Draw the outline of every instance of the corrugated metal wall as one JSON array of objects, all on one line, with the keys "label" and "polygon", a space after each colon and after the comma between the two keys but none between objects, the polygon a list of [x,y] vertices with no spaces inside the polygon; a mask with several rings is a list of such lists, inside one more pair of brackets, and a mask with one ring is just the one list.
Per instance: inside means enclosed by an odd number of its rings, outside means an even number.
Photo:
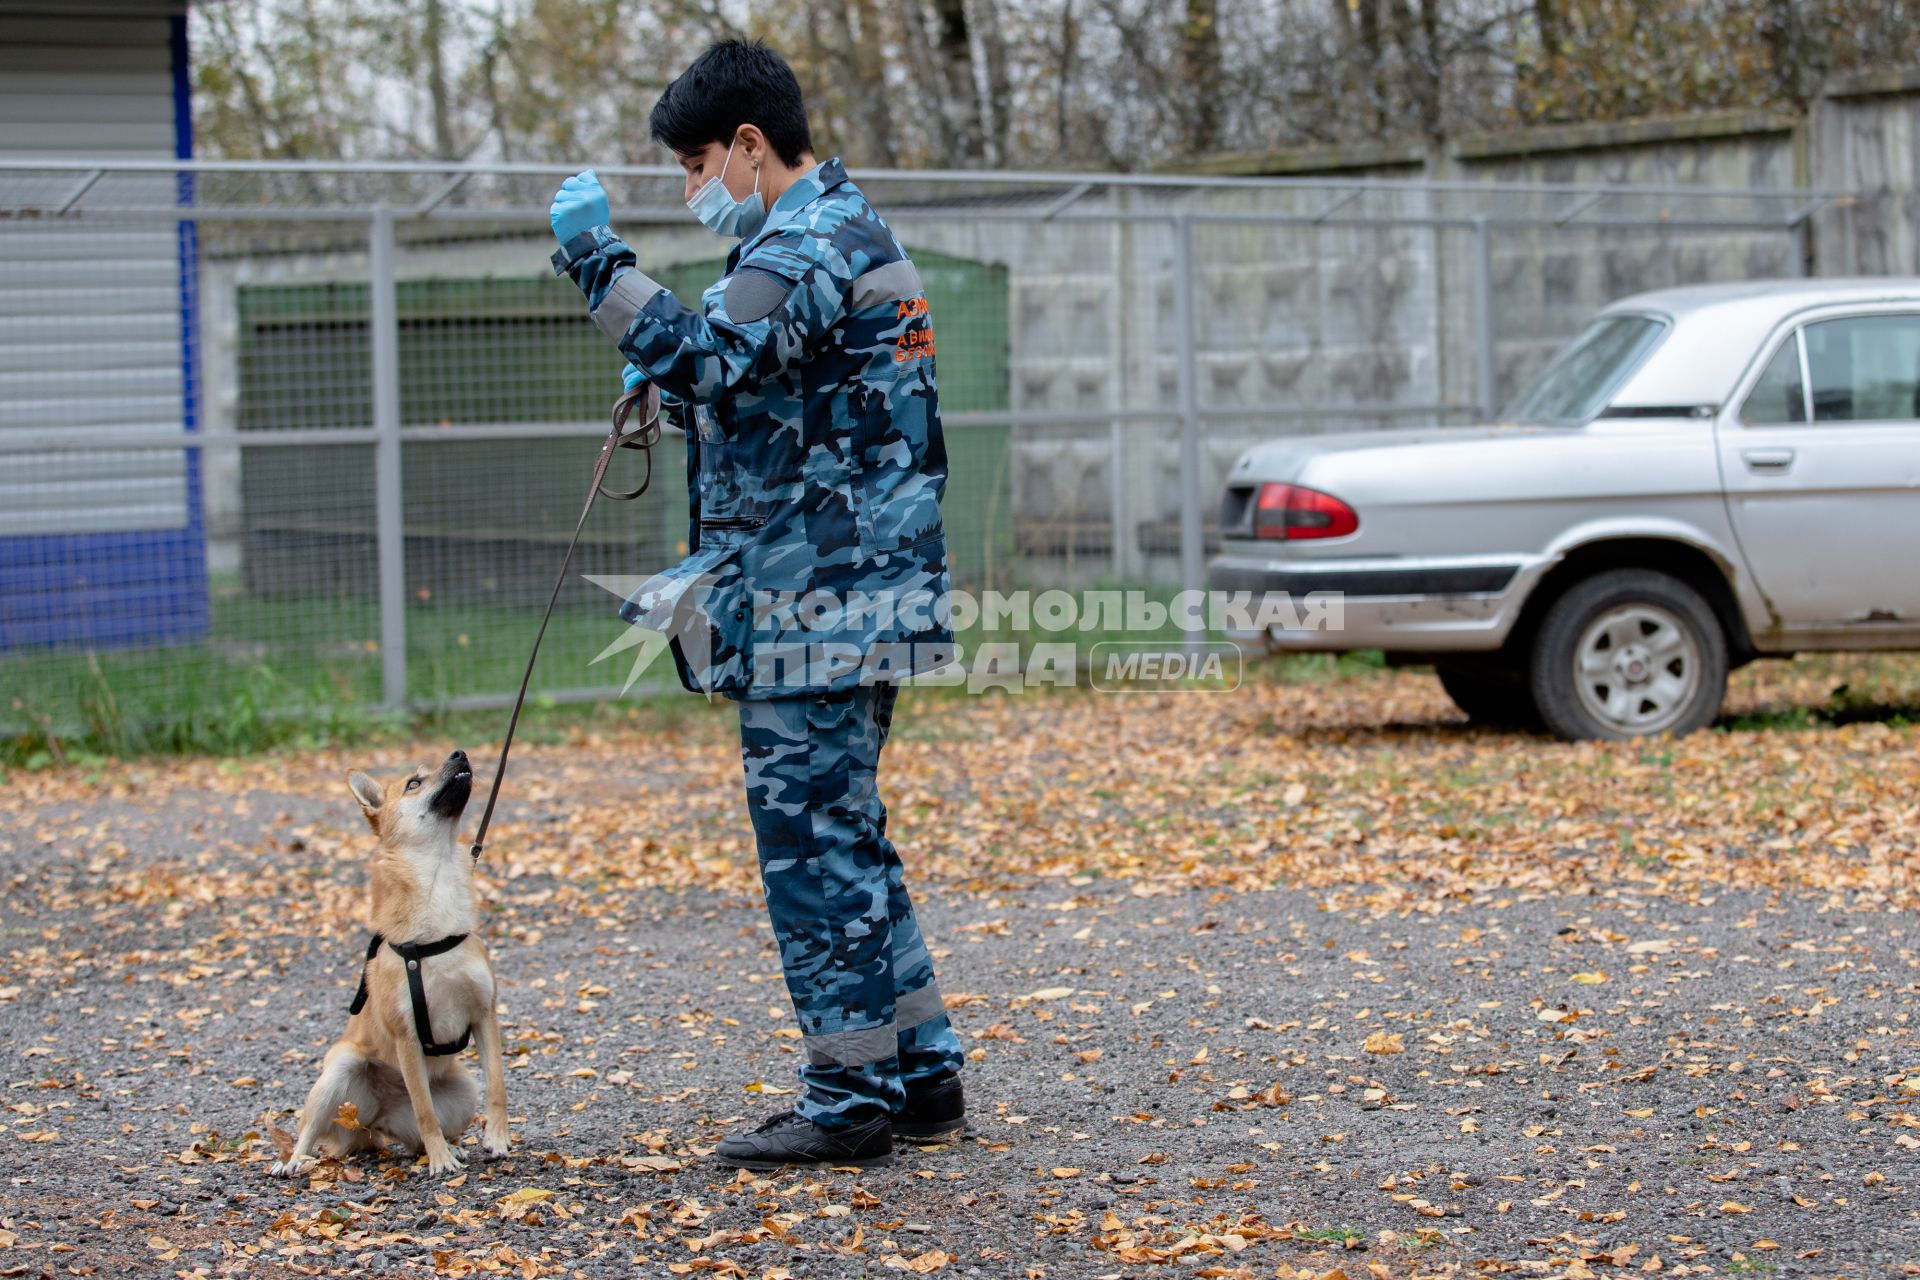
[{"label": "corrugated metal wall", "polygon": [[[13,227],[0,237],[0,431],[183,430],[181,238],[174,227],[143,224]],[[172,159],[177,149],[173,20],[183,6],[161,0],[0,5],[0,155]],[[110,453],[10,454],[0,472],[0,537],[181,529],[189,522],[187,458],[183,449]],[[159,202],[173,199],[172,178],[157,177]]]}]

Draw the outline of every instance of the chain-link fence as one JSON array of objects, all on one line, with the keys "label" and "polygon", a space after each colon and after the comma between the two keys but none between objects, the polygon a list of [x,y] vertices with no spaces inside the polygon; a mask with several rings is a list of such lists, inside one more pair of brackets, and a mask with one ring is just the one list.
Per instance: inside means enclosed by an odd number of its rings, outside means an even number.
[{"label": "chain-link fence", "polygon": [[[547,269],[546,197],[566,168],[121,163],[0,161],[0,719],[11,729],[374,707],[489,705],[509,698],[588,476],[623,362],[592,325],[573,285]],[[912,252],[931,302],[950,469],[945,511],[956,584],[976,589],[1196,584],[1213,538],[1220,479],[1245,446],[1276,435],[1483,420],[1598,305],[1639,288],[1798,272],[1808,192],[991,174],[854,175]],[[535,682],[551,698],[599,696],[625,675],[594,658],[622,633],[612,600],[584,575],[650,573],[677,558],[686,535],[681,449],[670,437],[646,498],[592,516]],[[722,272],[724,247],[685,214],[677,171],[602,167],[619,224],[652,272],[690,303]]]}]

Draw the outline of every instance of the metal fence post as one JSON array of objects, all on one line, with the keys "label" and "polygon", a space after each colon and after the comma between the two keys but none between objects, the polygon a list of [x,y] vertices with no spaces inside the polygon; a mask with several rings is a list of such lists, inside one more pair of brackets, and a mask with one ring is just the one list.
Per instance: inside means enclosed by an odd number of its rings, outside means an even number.
[{"label": "metal fence post", "polygon": [[1200,423],[1197,382],[1197,342],[1194,297],[1194,264],[1192,222],[1184,211],[1174,217],[1174,278],[1173,282],[1174,324],[1177,346],[1177,399],[1181,425],[1180,478],[1181,507],[1180,544],[1183,588],[1190,591],[1204,588],[1204,553],[1200,485]]},{"label": "metal fence post", "polygon": [[371,364],[372,422],[376,434],[375,471],[379,625],[382,662],[382,707],[402,711],[407,703],[406,605],[397,294],[395,274],[395,217],[391,208],[377,208],[370,219],[369,334]]},{"label": "metal fence post", "polygon": [[1474,301],[1477,327],[1476,384],[1482,419],[1491,423],[1499,413],[1495,357],[1496,329],[1493,312],[1491,248],[1489,224],[1485,214],[1473,218],[1474,252]]},{"label": "metal fence post", "polygon": [[[1129,582],[1141,576],[1138,571],[1138,553],[1129,533],[1135,522],[1131,496],[1132,480],[1128,450],[1129,423],[1123,415],[1131,403],[1128,368],[1130,279],[1132,226],[1122,215],[1113,222],[1109,247],[1113,266],[1109,304],[1110,403],[1118,415],[1108,424],[1110,531],[1112,549],[1111,572],[1115,583]],[[1113,195],[1117,211],[1124,215],[1129,206],[1128,193],[1121,191]]]}]

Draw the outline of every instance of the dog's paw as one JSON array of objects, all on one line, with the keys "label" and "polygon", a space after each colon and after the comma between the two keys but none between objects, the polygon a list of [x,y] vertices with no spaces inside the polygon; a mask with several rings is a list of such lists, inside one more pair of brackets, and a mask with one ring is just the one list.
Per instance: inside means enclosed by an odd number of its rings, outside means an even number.
[{"label": "dog's paw", "polygon": [[269,1171],[271,1176],[290,1177],[305,1176],[319,1163],[313,1156],[274,1162]]},{"label": "dog's paw", "polygon": [[509,1138],[505,1126],[501,1126],[497,1131],[490,1125],[483,1135],[480,1148],[487,1159],[497,1159],[507,1156],[509,1149]]},{"label": "dog's paw", "polygon": [[428,1171],[430,1175],[438,1176],[450,1174],[465,1168],[465,1163],[449,1149],[437,1156],[428,1155]]}]

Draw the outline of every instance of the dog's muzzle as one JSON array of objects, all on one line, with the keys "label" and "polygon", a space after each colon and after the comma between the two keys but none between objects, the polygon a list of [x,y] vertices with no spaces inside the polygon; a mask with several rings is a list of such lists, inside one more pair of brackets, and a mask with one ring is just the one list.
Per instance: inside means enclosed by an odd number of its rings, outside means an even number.
[{"label": "dog's muzzle", "polygon": [[440,772],[441,783],[428,801],[431,811],[443,817],[456,818],[462,813],[471,795],[472,783],[471,765],[464,751],[456,750],[451,754]]}]

